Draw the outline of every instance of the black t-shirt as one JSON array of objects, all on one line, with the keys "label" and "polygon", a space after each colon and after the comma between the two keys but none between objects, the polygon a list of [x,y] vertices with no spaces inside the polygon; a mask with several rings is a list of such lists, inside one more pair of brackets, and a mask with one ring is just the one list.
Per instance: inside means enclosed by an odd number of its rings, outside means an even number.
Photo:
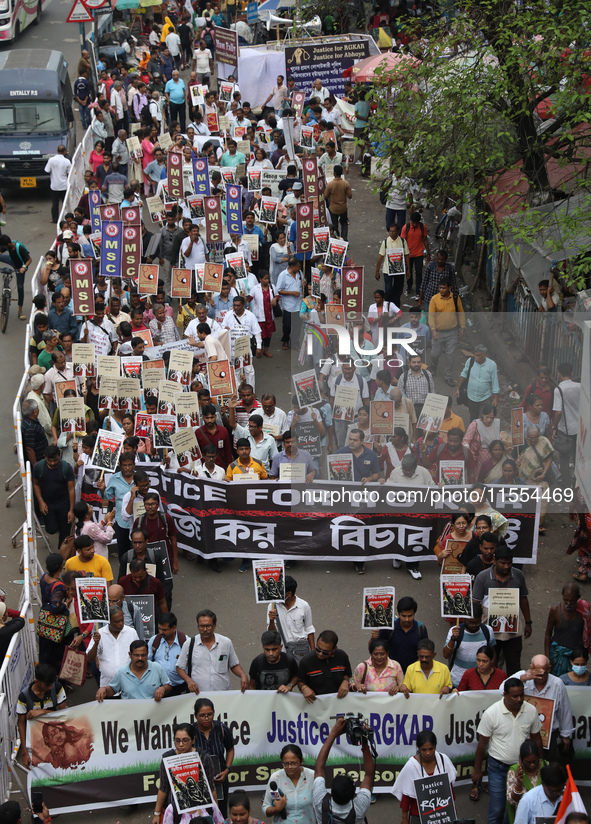
[{"label": "black t-shirt", "polygon": [[259,654],[252,662],[250,667],[249,674],[250,678],[254,680],[256,684],[256,688],[260,690],[275,691],[282,685],[287,685],[298,672],[298,666],[293,656],[286,653],[282,652],[279,661],[274,664],[268,663],[264,653]]},{"label": "black t-shirt", "polygon": [[68,487],[68,481],[75,482],[73,470],[70,464],[62,459],[55,469],[51,469],[47,464],[45,460],[40,460],[33,468],[33,478],[40,482],[42,497],[49,508],[60,508],[65,506],[69,509],[70,501]]},{"label": "black t-shirt", "polygon": [[459,558],[460,561],[466,568],[472,560],[480,555],[480,544],[478,536],[474,536],[469,540]]},{"label": "black t-shirt", "polygon": [[466,568],[466,574],[470,574],[474,578],[481,572],[493,565],[491,564],[485,564],[482,559],[482,555],[479,555],[470,561]]},{"label": "black t-shirt", "polygon": [[177,27],[177,33],[179,36],[181,43],[184,47],[191,47],[191,27],[184,23]]},{"label": "black t-shirt", "polygon": [[334,693],[338,692],[342,682],[346,676],[351,677],[352,673],[350,662],[347,653],[337,648],[333,657],[320,659],[315,652],[308,653],[300,660],[298,674],[299,680],[312,689],[318,695]]}]

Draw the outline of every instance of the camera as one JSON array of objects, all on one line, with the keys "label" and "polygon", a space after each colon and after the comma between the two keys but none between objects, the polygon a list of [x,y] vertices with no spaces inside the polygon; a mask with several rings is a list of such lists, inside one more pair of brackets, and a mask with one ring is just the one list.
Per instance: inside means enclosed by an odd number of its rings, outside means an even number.
[{"label": "camera", "polygon": [[374,730],[360,712],[356,715],[351,713],[346,716],[346,734],[352,745],[360,746],[373,740],[374,734]]}]

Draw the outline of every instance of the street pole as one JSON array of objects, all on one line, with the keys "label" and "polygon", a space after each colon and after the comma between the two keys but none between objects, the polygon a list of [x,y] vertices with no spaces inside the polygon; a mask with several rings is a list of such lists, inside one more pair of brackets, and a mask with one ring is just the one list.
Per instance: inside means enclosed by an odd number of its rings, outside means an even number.
[{"label": "street pole", "polygon": [[84,23],[79,23],[80,42],[81,44],[81,51],[84,50],[85,46],[85,27]]}]

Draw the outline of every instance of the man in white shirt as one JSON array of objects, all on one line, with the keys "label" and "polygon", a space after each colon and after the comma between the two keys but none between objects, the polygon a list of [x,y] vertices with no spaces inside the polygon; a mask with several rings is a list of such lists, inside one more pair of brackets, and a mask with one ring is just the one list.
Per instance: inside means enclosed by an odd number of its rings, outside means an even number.
[{"label": "man in white shirt", "polygon": [[519,761],[519,752],[521,745],[527,738],[531,738],[537,744],[540,755],[543,749],[540,733],[541,722],[536,708],[524,701],[524,685],[519,679],[512,677],[503,682],[503,698],[485,710],[477,730],[478,741],[472,774],[472,783],[474,788],[478,789],[482,776],[482,762],[488,750],[487,763],[489,782],[489,805],[488,820],[489,824],[502,824],[506,806],[506,780],[509,767]]},{"label": "man in white shirt", "polygon": [[277,631],[281,635],[284,651],[290,653],[299,661],[302,657],[315,649],[315,628],[313,624],[311,609],[307,601],[296,596],[298,583],[293,577],[288,575],[285,579],[285,589],[286,597],[284,603],[278,602],[268,605],[267,614],[267,628],[272,631]]},{"label": "man in white shirt", "polygon": [[105,308],[104,304],[95,303],[95,313],[92,319],[84,322],[80,328],[79,338],[81,343],[93,343],[95,346],[95,353],[103,355],[111,354],[112,344],[118,343],[118,335],[113,324],[105,317]]},{"label": "man in white shirt", "polygon": [[197,72],[197,80],[200,85],[209,85],[209,80],[210,76],[213,72],[213,61],[211,52],[207,47],[204,40],[200,40],[198,46],[193,53],[192,69]]},{"label": "man in white shirt", "polygon": [[[336,392],[339,386],[357,390],[355,405],[353,412],[354,419],[357,419],[357,415],[360,407],[365,404],[369,409],[369,391],[366,379],[357,374],[355,365],[350,357],[343,357],[341,360],[341,374],[335,378],[334,386],[331,390],[331,404],[334,410],[334,405]],[[333,416],[333,424],[335,437],[338,449],[344,447],[347,441],[347,433],[351,420],[342,420]]]},{"label": "man in white shirt", "polygon": [[[197,263],[205,263],[207,254],[207,247],[205,241],[200,237],[199,226],[193,225],[190,231],[189,237],[184,239],[181,244],[181,253],[184,259],[184,265],[186,268],[193,269]],[[173,260],[173,265],[177,264]]]},{"label": "man in white shirt", "polygon": [[122,86],[121,81],[118,80],[113,83],[111,90],[109,102],[111,107],[116,112],[116,122],[115,131],[117,131],[123,127],[124,121],[124,114],[123,103],[121,99],[121,94],[120,94]]},{"label": "man in white shirt", "polygon": [[176,32],[172,31],[165,38],[166,45],[173,60],[174,65],[177,70],[180,70],[181,44],[180,36]]},{"label": "man in white shirt", "polygon": [[[225,350],[220,342],[212,333],[209,323],[200,323],[197,327],[197,334],[198,340],[204,344],[205,357],[207,362],[212,362],[226,360],[227,356]],[[189,338],[192,345],[196,345],[197,341],[193,338]]]},{"label": "man in white shirt", "polygon": [[418,466],[417,457],[411,454],[407,454],[402,457],[399,465],[393,469],[388,479],[380,479],[380,484],[398,485],[407,487],[426,486],[434,486],[435,484],[429,471],[426,467]]},{"label": "man in white shirt", "polygon": [[87,654],[87,660],[91,663],[98,659],[98,667],[100,671],[100,687],[105,687],[109,685],[117,670],[129,661],[129,648],[131,643],[139,638],[135,628],[125,625],[123,610],[116,606],[110,606],[109,610],[110,622],[93,633],[92,640],[88,647]]},{"label": "man in white shirt", "polygon": [[287,415],[283,410],[276,406],[276,398],[274,394],[267,393],[262,395],[261,399],[263,422],[263,428],[270,427],[276,427],[277,431],[274,435],[276,442],[281,442],[283,433],[289,429],[287,422]]},{"label": "man in white shirt", "polygon": [[[232,311],[226,313],[221,327],[229,330],[232,350],[232,358],[234,358],[234,345],[237,338],[246,335],[250,338],[255,337],[256,343],[256,357],[260,359],[262,351],[262,339],[260,326],[253,313],[245,309],[245,300],[242,294],[234,297]],[[244,381],[254,389],[255,381],[255,372],[252,363],[252,357],[248,355],[241,358],[240,371],[244,372]]]},{"label": "man in white shirt", "polygon": [[323,105],[325,101],[330,95],[328,88],[323,87],[321,79],[316,79],[313,83],[310,98],[318,98]]},{"label": "man in white shirt", "polygon": [[197,477],[207,479],[221,481],[225,480],[225,470],[216,464],[217,450],[214,444],[206,444],[202,451],[202,458],[194,464],[194,470]]},{"label": "man in white shirt", "polygon": [[66,148],[63,144],[58,146],[57,150],[57,154],[50,158],[45,165],[44,171],[50,173],[50,185],[52,205],[51,210],[51,222],[56,224],[59,216],[59,207],[60,203],[64,198],[68,185],[68,177],[71,167],[71,162],[66,155]]},{"label": "man in white shirt", "polygon": [[324,106],[322,112],[322,119],[328,123],[331,123],[338,127],[340,126],[341,122],[341,116],[337,108],[333,106],[330,98],[325,100]]},{"label": "man in white shirt", "polygon": [[237,423],[235,411],[236,407],[239,403],[238,398],[234,398],[229,401],[229,421],[234,430],[233,435],[235,444],[240,438],[244,438],[249,441],[251,449],[250,453],[252,457],[262,463],[269,474],[273,458],[277,452],[277,448],[275,440],[272,436],[263,431],[263,419],[261,415],[255,414],[250,416],[248,422],[248,426],[243,426]]},{"label": "man in white shirt", "polygon": [[554,389],[553,410],[554,448],[558,451],[560,459],[561,482],[566,486],[574,486],[572,477],[571,462],[574,466],[576,450],[576,441],[578,429],[579,408],[581,385],[572,380],[573,367],[569,362],[563,362],[558,365],[559,382],[558,387]]}]

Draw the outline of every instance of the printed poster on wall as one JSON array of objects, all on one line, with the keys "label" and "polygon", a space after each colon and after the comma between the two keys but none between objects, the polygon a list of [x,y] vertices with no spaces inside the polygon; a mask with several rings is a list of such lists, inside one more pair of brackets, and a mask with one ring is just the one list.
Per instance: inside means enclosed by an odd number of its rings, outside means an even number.
[{"label": "printed poster on wall", "polygon": [[382,587],[375,587],[363,588],[362,629],[393,629],[396,616],[395,607],[395,588],[391,586],[386,586]]},{"label": "printed poster on wall", "polygon": [[441,594],[441,615],[445,618],[471,618],[473,614],[472,609],[472,579],[471,575],[451,575],[441,574],[440,578]]},{"label": "printed poster on wall", "polygon": [[254,579],[256,604],[260,604],[271,603],[285,600],[285,577],[283,560],[279,559],[268,559],[266,560],[253,560],[252,566]]}]

